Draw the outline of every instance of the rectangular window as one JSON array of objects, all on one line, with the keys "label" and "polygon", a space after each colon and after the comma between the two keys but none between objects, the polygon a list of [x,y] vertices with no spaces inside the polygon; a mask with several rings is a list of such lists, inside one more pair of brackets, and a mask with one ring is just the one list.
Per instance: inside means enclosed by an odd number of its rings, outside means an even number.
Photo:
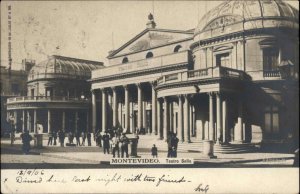
[{"label": "rectangular window", "polygon": [[19,89],[19,85],[18,84],[14,84],[14,82],[11,86],[12,95],[13,94],[19,94],[20,93]]},{"label": "rectangular window", "polygon": [[263,49],[263,65],[264,71],[274,71],[278,70],[278,61],[279,53],[278,49],[274,48],[267,48]]},{"label": "rectangular window", "polygon": [[216,66],[221,67],[219,66],[227,67],[231,67],[230,62],[231,62],[230,59],[230,54],[228,53],[224,53],[216,55]]},{"label": "rectangular window", "polygon": [[31,95],[32,97],[35,96],[34,93],[34,89],[31,89]]},{"label": "rectangular window", "polygon": [[46,88],[46,92],[45,92],[47,97],[52,97],[53,95],[53,89],[51,88]]},{"label": "rectangular window", "polygon": [[267,137],[271,138],[278,137],[279,133],[279,110],[277,106],[267,106],[265,109],[265,114],[264,118],[265,122],[263,123],[265,123],[264,127],[265,131],[268,136]]}]

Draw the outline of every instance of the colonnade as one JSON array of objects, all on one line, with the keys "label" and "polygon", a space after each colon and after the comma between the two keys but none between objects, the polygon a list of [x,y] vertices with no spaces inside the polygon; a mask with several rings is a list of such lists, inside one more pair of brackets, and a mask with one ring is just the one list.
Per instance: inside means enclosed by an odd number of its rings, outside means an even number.
[{"label": "colonnade", "polygon": [[[90,123],[89,112],[88,110],[84,111],[85,118],[83,119],[87,119],[82,123],[85,124],[84,129],[79,129],[79,125],[78,125],[80,117],[79,116],[79,111],[77,110],[74,111],[74,114],[69,114],[68,116],[69,111],[64,110],[59,111],[59,109],[57,110],[50,110],[52,109],[44,110],[33,109],[30,109],[26,110],[20,110],[10,111],[9,114],[12,113],[14,118],[14,126],[16,131],[20,131],[25,132],[23,131],[27,130],[31,133],[38,133],[38,124],[41,124],[41,122],[46,123],[43,128],[48,127],[41,133],[51,133],[55,127],[57,131],[60,127],[63,131],[73,131],[75,132],[79,130],[90,131],[89,126],[90,128]],[[54,123],[53,118],[58,112],[61,116],[61,118],[59,119],[61,123]],[[71,121],[74,123],[70,123],[75,127],[70,127],[67,129],[66,123],[68,122],[67,119],[67,115],[70,122]],[[41,112],[42,111],[46,112],[46,122],[43,119],[39,113]],[[70,111],[73,112],[71,109]],[[21,115],[21,117],[18,116]]]},{"label": "colonnade", "polygon": [[[239,99],[238,108],[238,118],[233,133],[234,137],[230,139],[229,136],[232,135],[228,128],[228,105],[227,100],[223,94],[219,92],[211,92],[204,94],[209,96],[208,101],[209,105],[208,116],[208,130],[207,130],[196,125],[195,118],[196,113],[203,110],[195,110],[192,100],[192,95],[188,94],[173,96],[166,96],[157,98],[157,93],[154,84],[149,84],[146,86],[151,86],[151,99],[147,99],[150,104],[151,101],[151,129],[149,129],[148,134],[157,135],[159,139],[167,140],[169,130],[175,132],[180,142],[191,142],[192,131],[196,131],[197,139],[202,140],[213,140],[217,143],[221,142],[226,143],[233,139],[237,142],[243,142],[243,135],[244,131],[243,120],[243,104]],[[137,84],[133,84],[110,88],[105,88],[99,89],[101,92],[102,126],[100,126],[100,130],[104,131],[111,127],[122,127],[124,132],[128,132],[135,133],[137,129],[149,128],[146,123],[146,112],[144,87],[145,83],[139,83]],[[95,92],[93,92],[92,100],[93,118],[93,130],[97,131],[96,126],[99,115],[96,115],[97,110],[96,101],[97,98]],[[108,106],[112,107],[112,126],[108,126],[108,117],[110,117],[109,113],[107,110]],[[176,105],[176,120],[174,117],[174,105]],[[134,118],[133,113],[135,110],[138,116]],[[110,104],[108,104],[108,96],[112,99]],[[137,121],[137,126],[135,126],[135,118]],[[131,104],[133,103],[138,107],[134,109],[135,106]],[[133,99],[137,99],[135,103]],[[133,92],[133,87],[136,92]],[[195,111],[193,115],[193,110]]]}]

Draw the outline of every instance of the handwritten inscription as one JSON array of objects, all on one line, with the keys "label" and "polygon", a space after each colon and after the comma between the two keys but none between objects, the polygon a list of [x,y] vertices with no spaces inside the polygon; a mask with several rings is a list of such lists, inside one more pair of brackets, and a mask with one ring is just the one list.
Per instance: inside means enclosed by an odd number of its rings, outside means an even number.
[{"label": "handwritten inscription", "polygon": [[194,189],[196,192],[200,192],[207,193],[209,189],[209,185],[205,185],[205,187],[202,183],[200,184]]},{"label": "handwritten inscription", "polygon": [[29,169],[24,170],[20,170],[16,172],[15,180],[8,180],[12,177],[4,177],[4,184],[12,181],[20,184],[63,184],[74,183],[78,184],[91,183],[102,183],[102,185],[107,186],[111,184],[126,183],[136,183],[149,184],[155,187],[159,187],[162,185],[166,186],[179,185],[184,185],[188,184],[189,186],[194,192],[207,193],[209,189],[209,185],[201,184],[196,185],[191,182],[188,177],[181,175],[164,174],[157,175],[149,174],[144,172],[127,175],[122,174],[117,172],[112,174],[91,175],[89,174],[83,175],[79,174],[75,174],[71,176],[64,176],[58,175],[52,171],[48,173],[47,170]]}]

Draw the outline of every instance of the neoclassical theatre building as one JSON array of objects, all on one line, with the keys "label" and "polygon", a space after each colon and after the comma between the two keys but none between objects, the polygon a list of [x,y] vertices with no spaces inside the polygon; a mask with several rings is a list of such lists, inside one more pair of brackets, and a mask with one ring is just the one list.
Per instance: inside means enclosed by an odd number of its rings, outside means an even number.
[{"label": "neoclassical theatre building", "polygon": [[125,131],[133,133],[137,130],[153,136],[159,139],[166,139],[169,131],[175,132],[181,142],[194,142],[204,140],[213,140],[217,143],[258,143],[262,142],[279,143],[291,141],[298,142],[299,127],[298,118],[299,105],[297,100],[299,93],[298,83],[299,51],[298,23],[299,11],[283,1],[264,0],[250,1],[242,1],[231,0],[222,3],[205,14],[195,29],[186,31],[163,29],[156,28],[153,16],[149,15],[146,29],[119,48],[110,52],[108,56],[109,64],[104,68],[93,70],[91,79],[93,120],[92,125],[94,130],[104,130],[120,125]]},{"label": "neoclassical theatre building", "polygon": [[14,97],[7,100],[7,110],[14,116],[14,120],[18,128],[17,132],[21,132],[28,129],[30,133],[37,133],[44,134],[62,129],[66,132],[85,131],[91,131],[91,116],[90,83],[86,81],[91,78],[91,71],[103,67],[103,63],[55,55],[53,55],[47,59],[47,60],[35,65],[29,71],[27,79],[27,96]]}]

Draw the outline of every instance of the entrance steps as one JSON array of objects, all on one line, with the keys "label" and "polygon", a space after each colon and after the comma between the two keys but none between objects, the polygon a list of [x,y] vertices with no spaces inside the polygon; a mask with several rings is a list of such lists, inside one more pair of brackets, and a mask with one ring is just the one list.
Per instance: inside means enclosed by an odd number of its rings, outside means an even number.
[{"label": "entrance steps", "polygon": [[[240,144],[229,144],[223,145],[215,144],[214,147],[214,153],[230,154],[237,153],[246,153],[257,152],[259,149],[254,145],[256,144],[247,143],[244,143]],[[158,149],[161,151],[167,151],[168,147],[167,142],[163,140],[159,140],[157,136],[144,135],[140,135],[139,145],[137,146],[142,147],[143,147],[151,149],[154,143]],[[194,138],[191,138],[191,142],[189,143],[183,142],[179,142],[178,145],[178,149],[177,147],[178,152],[202,152],[203,148],[203,144],[201,140],[198,140]]]}]

